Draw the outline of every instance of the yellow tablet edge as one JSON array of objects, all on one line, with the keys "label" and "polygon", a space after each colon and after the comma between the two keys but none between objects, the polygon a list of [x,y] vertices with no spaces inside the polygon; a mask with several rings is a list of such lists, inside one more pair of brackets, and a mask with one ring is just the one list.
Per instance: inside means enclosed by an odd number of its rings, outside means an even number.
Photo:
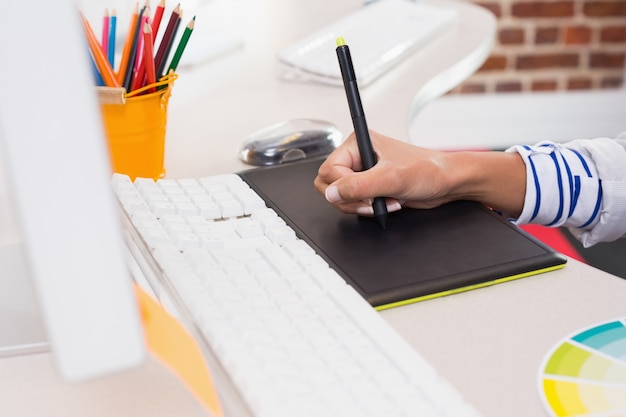
[{"label": "yellow tablet edge", "polygon": [[444,291],[408,299],[383,305],[377,306],[376,305],[375,310],[380,311],[428,300],[459,293],[490,286],[523,278],[560,269],[564,267],[566,263],[561,264],[528,272],[507,277],[500,278],[495,280]]}]

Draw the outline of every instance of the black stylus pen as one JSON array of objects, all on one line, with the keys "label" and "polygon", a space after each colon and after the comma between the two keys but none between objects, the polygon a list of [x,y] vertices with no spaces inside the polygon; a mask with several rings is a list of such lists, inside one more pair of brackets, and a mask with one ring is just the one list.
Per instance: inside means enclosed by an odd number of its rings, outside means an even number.
[{"label": "black stylus pen", "polygon": [[[349,49],[342,37],[337,38],[337,46],[336,51],[341,71],[355,133],[355,134],[364,171],[371,168],[377,163],[377,158],[372,145],[361,101],[355,74]],[[386,202],[384,197],[375,197],[372,205],[375,217],[382,228],[386,228],[387,214]]]}]

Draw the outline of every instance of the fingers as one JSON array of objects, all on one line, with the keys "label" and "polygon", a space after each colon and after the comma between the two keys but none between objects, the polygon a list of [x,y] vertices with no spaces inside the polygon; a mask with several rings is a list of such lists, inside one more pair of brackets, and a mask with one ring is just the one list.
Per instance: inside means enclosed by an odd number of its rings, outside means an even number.
[{"label": "fingers", "polygon": [[[338,188],[332,184],[326,190],[325,197],[327,201],[340,210],[346,213],[351,213],[366,216],[373,216],[374,214],[371,199],[352,201],[348,201],[342,200],[342,197],[338,193]],[[399,201],[395,199],[386,198],[387,211],[391,213],[392,212],[399,211],[402,207]]]},{"label": "fingers", "polygon": [[316,189],[320,194],[324,195],[326,199],[338,209],[347,213],[357,213],[363,215],[373,215],[373,210],[371,206],[371,202],[367,200],[355,199],[347,201],[339,194],[338,187],[334,183],[345,177],[350,177],[362,169],[359,151],[355,139],[353,132],[346,139],[334,152],[330,154],[318,170],[318,174],[314,181],[314,185]]},{"label": "fingers", "polygon": [[354,140],[354,135],[352,134],[332,153],[327,158],[320,167],[317,176],[314,181],[314,186],[318,192],[324,195],[327,187],[332,183],[343,177],[351,174],[361,169],[360,158],[359,159],[358,149]]},{"label": "fingers", "polygon": [[[377,171],[377,166],[367,171],[361,171],[362,166],[358,148],[353,132],[326,160],[320,167],[314,183],[316,190],[338,209],[347,213],[354,213],[367,216],[373,216],[372,199],[378,195],[375,190],[382,187],[378,178],[385,169]],[[401,209],[400,203],[394,199],[387,199],[388,211],[392,212]],[[375,132],[371,133],[376,136]]]},{"label": "fingers", "polygon": [[[343,171],[340,167],[330,165],[324,170],[320,170],[321,174],[316,177],[314,184],[317,191],[325,197],[327,201],[340,210],[347,213],[355,213],[365,215],[373,215],[373,211],[371,205],[371,201],[364,200],[348,201],[344,200],[339,193],[337,185],[328,183],[335,178],[340,178],[344,176],[337,173]],[[347,175],[355,172],[351,170],[348,170]]]}]

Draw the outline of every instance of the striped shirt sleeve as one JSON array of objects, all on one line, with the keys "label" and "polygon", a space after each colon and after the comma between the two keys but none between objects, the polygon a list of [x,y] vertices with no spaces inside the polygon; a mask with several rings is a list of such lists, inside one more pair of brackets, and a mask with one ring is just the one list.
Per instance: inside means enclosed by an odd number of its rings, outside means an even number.
[{"label": "striped shirt sleeve", "polygon": [[515,221],[518,224],[534,223],[554,227],[561,226],[568,227],[586,248],[602,241],[613,241],[626,235],[626,134],[622,134],[616,139],[602,138],[577,140],[561,144],[550,142],[543,142],[533,146],[522,145],[511,147],[506,152],[518,152],[526,164],[526,192],[523,211]]}]

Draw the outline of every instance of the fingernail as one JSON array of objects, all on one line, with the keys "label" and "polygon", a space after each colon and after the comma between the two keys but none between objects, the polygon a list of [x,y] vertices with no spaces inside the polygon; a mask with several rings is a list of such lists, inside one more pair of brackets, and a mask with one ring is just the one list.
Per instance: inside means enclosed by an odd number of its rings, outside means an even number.
[{"label": "fingernail", "polygon": [[392,212],[399,211],[402,207],[400,203],[396,201],[388,204],[387,203],[387,208],[388,212]]},{"label": "fingernail", "polygon": [[330,186],[326,188],[325,197],[330,203],[334,203],[340,201],[341,201],[341,197],[339,194],[337,186],[333,185]]},{"label": "fingernail", "polygon": [[356,213],[360,215],[365,215],[369,216],[374,215],[374,212],[372,206],[361,206],[356,209]]}]

